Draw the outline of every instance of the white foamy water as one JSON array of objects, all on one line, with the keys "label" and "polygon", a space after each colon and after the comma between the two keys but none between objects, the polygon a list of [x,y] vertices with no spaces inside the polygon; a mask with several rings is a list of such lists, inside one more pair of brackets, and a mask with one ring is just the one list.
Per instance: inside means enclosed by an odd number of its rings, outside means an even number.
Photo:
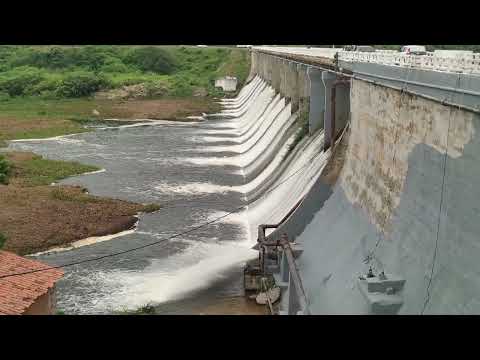
[{"label": "white foamy water", "polygon": [[193,182],[195,183],[175,184],[162,183],[153,187],[154,189],[160,192],[165,193],[188,194],[201,194],[220,193],[224,193],[230,191],[236,191],[233,187],[229,186],[225,186],[209,183],[205,183]]},{"label": "white foamy water", "polygon": [[[201,223],[213,221],[230,224],[237,225],[241,225],[246,230],[248,226],[248,215],[246,210],[242,210],[240,211],[231,213],[223,211],[218,211],[210,213],[206,218],[202,219],[203,220],[197,224],[201,226]],[[245,238],[246,240],[249,233],[245,232]]]},{"label": "white foamy water", "polygon": [[[102,271],[89,273],[81,278],[80,287],[101,289],[99,296],[89,298],[84,306],[87,313],[103,313],[111,311],[129,309],[136,309],[148,303],[160,303],[181,298],[194,291],[202,289],[223,278],[224,271],[257,256],[257,252],[250,249],[251,244],[246,242],[230,243],[216,243],[192,242],[190,247],[181,252],[161,260],[153,260],[149,266],[140,271]],[[63,299],[60,305],[67,309],[74,309],[78,300],[73,293],[70,297]]]},{"label": "white foamy water", "polygon": [[[59,141],[64,141],[70,137],[83,134],[84,133],[77,133],[75,134],[64,135],[47,138],[24,139],[9,140],[9,142],[15,143],[18,142],[31,142],[50,141],[56,141],[61,140]],[[75,140],[72,142],[75,143]],[[82,140],[77,140],[80,141]]]},{"label": "white foamy water", "polygon": [[[28,255],[30,256],[38,256],[46,254],[56,253],[66,251],[73,250],[77,248],[102,242],[107,241],[130,234],[134,233],[136,229],[130,229],[114,234],[102,236],[90,237],[84,239],[78,240],[72,243],[68,246],[60,247],[55,247],[48,250]],[[137,226],[138,222],[134,225]]]},{"label": "white foamy water", "polygon": [[248,216],[249,220],[251,237],[255,236],[258,226],[262,223],[270,223],[274,224],[281,220],[309,190],[319,176],[327,161],[329,152],[325,153],[321,153],[321,147],[323,143],[323,133],[318,135],[303,148],[297,154],[279,179],[271,186],[271,190],[262,198],[249,205]]},{"label": "white foamy water", "polygon": [[280,150],[275,156],[275,157],[261,173],[251,181],[242,185],[236,186],[231,187],[236,191],[246,194],[256,189],[262,185],[274,172],[279,166],[284,159],[288,151],[290,146],[293,142],[295,138],[295,133],[290,136],[290,138],[285,142],[284,146]]},{"label": "white foamy water", "polygon": [[106,172],[106,169],[100,169],[100,170],[88,172],[77,175],[78,176],[83,176],[95,174]]}]

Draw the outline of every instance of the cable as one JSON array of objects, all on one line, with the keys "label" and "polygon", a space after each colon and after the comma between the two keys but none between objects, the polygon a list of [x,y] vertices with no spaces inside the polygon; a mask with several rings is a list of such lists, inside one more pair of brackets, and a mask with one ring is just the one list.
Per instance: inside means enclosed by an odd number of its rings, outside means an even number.
[{"label": "cable", "polygon": [[[95,258],[87,259],[61,265],[53,266],[45,268],[10,274],[0,276],[0,280],[9,277],[25,275],[45,271],[77,265],[84,263],[95,261],[131,252],[148,247],[167,241],[172,239],[192,232],[215,222],[247,207],[252,203],[258,200],[256,200],[236,208],[228,212],[224,215],[215,218],[198,226],[194,227],[187,231],[175,234],[166,238],[161,239],[151,243],[122,251],[101,256]],[[301,170],[312,164],[309,162],[303,166],[289,176],[283,181],[279,183],[268,191],[264,193],[260,199],[280,186],[296,175],[300,173]],[[321,152],[311,159],[312,161],[324,152]]]},{"label": "cable", "polygon": [[[423,315],[429,302],[431,297],[430,290],[433,279],[433,275],[435,267],[438,250],[438,244],[440,228],[441,220],[441,215],[444,197],[444,190],[446,175],[446,170],[448,155],[448,143],[450,131],[451,122],[452,118],[452,113],[454,110],[450,107],[450,112],[448,126],[446,142],[446,148],[444,156],[443,167],[443,172],[441,192],[439,209],[438,216],[437,230],[434,250],[430,275],[429,280],[426,291],[427,293],[421,313]],[[459,87],[460,79],[460,73],[457,79],[456,89]]]}]

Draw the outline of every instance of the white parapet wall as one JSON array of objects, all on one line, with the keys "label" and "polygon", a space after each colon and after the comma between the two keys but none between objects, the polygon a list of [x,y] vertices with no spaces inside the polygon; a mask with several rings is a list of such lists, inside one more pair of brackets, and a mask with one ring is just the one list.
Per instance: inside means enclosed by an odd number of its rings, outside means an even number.
[{"label": "white parapet wall", "polygon": [[235,77],[226,76],[215,81],[215,87],[219,87],[223,89],[223,91],[230,92],[236,91],[238,79]]}]

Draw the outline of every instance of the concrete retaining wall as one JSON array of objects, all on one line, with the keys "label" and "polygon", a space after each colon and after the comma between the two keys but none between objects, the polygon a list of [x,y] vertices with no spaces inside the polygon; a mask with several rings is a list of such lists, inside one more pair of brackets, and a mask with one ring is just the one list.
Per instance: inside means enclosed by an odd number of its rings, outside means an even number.
[{"label": "concrete retaining wall", "polygon": [[332,194],[298,238],[305,250],[298,263],[309,297],[311,313],[372,313],[356,284],[358,276],[367,272],[369,266],[373,266],[375,272],[384,271],[395,274],[406,280],[402,294],[403,304],[399,313],[412,314],[429,313],[463,314],[480,312],[480,288],[476,260],[480,254],[479,240],[480,188],[476,185],[480,176],[480,138],[479,134],[480,118],[476,115],[393,90],[356,80],[352,89],[352,124],[345,164],[339,180]]},{"label": "concrete retaining wall", "polygon": [[[303,245],[304,252],[297,261],[313,314],[371,314],[378,310],[359,288],[359,275],[365,275],[371,266],[376,274],[383,271],[401,280],[404,288],[395,296],[395,304],[401,304],[399,314],[475,314],[480,312],[480,285],[477,261],[480,255],[480,188],[477,183],[480,178],[480,115],[383,86],[392,85],[419,92],[439,100],[450,100],[469,107],[478,107],[479,78],[455,74],[439,74],[408,69],[385,68],[375,64],[349,64],[357,78],[348,86],[336,88],[335,126],[341,128],[351,117],[351,129],[343,169],[335,186],[331,187],[319,180],[296,211],[278,230],[269,235],[270,239],[279,238],[282,232]],[[324,80],[335,80],[334,76],[309,69],[307,65],[285,66],[266,54],[256,54],[257,73],[266,80],[270,77],[282,94],[293,99],[298,97],[299,109],[309,109],[311,131],[324,127],[327,134],[329,114],[329,94]],[[319,84],[319,75],[324,83],[323,90]],[[377,81],[377,86],[362,79]]]}]

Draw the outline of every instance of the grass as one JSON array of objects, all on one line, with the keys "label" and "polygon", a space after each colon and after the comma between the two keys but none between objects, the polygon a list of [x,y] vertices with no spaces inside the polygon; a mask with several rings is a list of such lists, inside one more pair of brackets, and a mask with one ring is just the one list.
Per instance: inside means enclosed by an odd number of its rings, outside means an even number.
[{"label": "grass", "polygon": [[245,82],[249,74],[250,70],[250,53],[245,50],[239,50],[235,49],[230,51],[229,55],[225,62],[221,64],[219,68],[217,69],[216,74],[218,77],[229,76],[233,76],[237,77],[238,83],[237,88],[241,88]]},{"label": "grass", "polygon": [[146,213],[152,213],[160,210],[161,208],[161,206],[157,204],[148,204],[143,207],[142,211]]},{"label": "grass", "polygon": [[73,193],[61,187],[55,187],[50,194],[51,197],[56,200],[66,201],[70,201],[84,203],[96,203],[101,202],[101,199],[87,194],[81,193]]},{"label": "grass", "polygon": [[15,161],[15,156],[10,153],[7,153],[7,158],[13,159],[13,173],[24,186],[31,186],[48,185],[56,181],[72,176],[88,172],[99,170],[97,166],[85,165],[77,162],[61,161],[45,159],[39,155],[35,155]]},{"label": "grass", "polygon": [[[99,197],[93,196],[85,193],[87,189],[82,189],[82,192],[72,191],[70,189],[61,187],[55,187],[50,193],[50,197],[55,200],[75,202],[84,203],[96,203],[105,202],[106,200]],[[161,209],[160,205],[154,203],[145,205],[141,208],[141,212],[148,213],[152,213]]]},{"label": "grass", "polygon": [[306,111],[302,112],[300,112],[296,122],[298,124],[299,128],[298,132],[297,132],[293,142],[290,145],[286,154],[284,158],[288,157],[289,155],[302,140],[305,136],[308,136],[309,132],[309,113]]},{"label": "grass", "polygon": [[[219,112],[219,105],[213,102],[212,98],[194,97],[190,98],[166,97],[157,100],[147,99],[142,99],[126,101],[120,101],[101,99],[80,98],[70,99],[54,99],[48,100],[37,97],[24,98],[20,97],[0,104],[1,108],[0,115],[0,148],[7,140],[45,138],[88,131],[83,125],[107,118],[134,119],[144,118],[176,120],[192,115],[199,115],[203,112]],[[97,110],[101,115],[93,115],[93,110]]]}]

